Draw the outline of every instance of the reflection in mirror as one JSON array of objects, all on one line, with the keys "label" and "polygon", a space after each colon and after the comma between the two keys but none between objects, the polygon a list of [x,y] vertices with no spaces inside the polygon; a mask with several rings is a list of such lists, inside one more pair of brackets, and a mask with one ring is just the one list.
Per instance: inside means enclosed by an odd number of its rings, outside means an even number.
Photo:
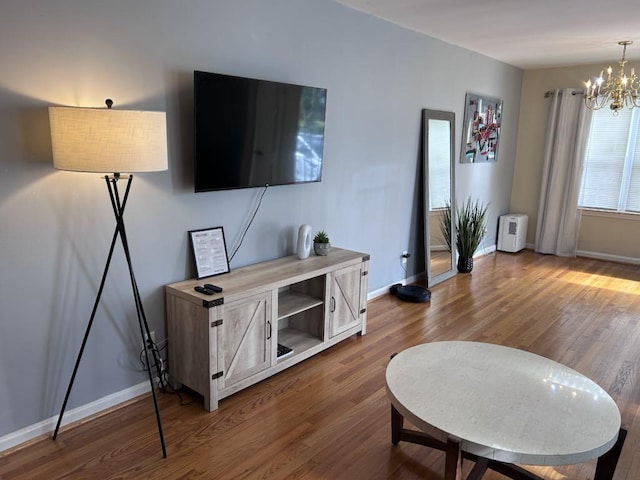
[{"label": "reflection in mirror", "polygon": [[425,235],[427,282],[428,287],[455,275],[455,242],[451,242],[453,229],[452,206],[454,195],[454,148],[455,117],[454,113],[430,110],[424,109],[423,114],[424,161],[425,183]]}]

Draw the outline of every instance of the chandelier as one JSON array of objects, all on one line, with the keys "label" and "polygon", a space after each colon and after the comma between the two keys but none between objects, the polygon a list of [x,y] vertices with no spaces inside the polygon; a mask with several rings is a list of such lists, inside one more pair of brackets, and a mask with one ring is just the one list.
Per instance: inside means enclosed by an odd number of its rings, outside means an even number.
[{"label": "chandelier", "polygon": [[634,67],[630,71],[630,77],[625,74],[625,65],[627,62],[625,58],[627,46],[632,44],[632,41],[622,41],[617,43],[623,46],[623,51],[622,58],[619,63],[619,70],[616,77],[612,76],[614,71],[610,65],[607,69],[607,80],[604,79],[604,70],[601,71],[599,75],[593,82],[589,79],[585,84],[584,98],[587,108],[594,110],[600,109],[607,105],[613,111],[614,115],[618,114],[619,110],[625,107],[629,108],[640,107],[638,90],[640,89],[640,80],[636,77]]}]

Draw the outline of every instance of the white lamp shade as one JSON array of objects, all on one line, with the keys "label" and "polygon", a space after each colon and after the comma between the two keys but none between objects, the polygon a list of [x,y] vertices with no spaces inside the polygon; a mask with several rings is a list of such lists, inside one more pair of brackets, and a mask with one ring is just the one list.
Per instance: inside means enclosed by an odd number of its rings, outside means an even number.
[{"label": "white lamp shade", "polygon": [[129,173],[167,170],[168,165],[166,126],[166,112],[135,111],[101,108],[49,107],[49,111],[54,167],[63,170],[108,173]]}]

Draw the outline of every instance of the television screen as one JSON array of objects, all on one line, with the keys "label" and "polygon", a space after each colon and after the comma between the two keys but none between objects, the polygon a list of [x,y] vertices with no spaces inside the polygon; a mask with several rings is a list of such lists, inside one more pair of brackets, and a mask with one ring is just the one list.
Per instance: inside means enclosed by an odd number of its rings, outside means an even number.
[{"label": "television screen", "polygon": [[194,71],[195,147],[195,192],[313,182],[321,181],[323,160],[326,89],[212,73]]}]

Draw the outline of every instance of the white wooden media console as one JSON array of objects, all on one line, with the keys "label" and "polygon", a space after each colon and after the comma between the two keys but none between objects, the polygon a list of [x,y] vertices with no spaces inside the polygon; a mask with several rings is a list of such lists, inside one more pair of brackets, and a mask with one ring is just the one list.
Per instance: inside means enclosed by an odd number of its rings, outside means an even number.
[{"label": "white wooden media console", "polygon": [[[219,400],[285,369],[355,334],[365,334],[369,255],[334,247],[327,256],[312,256],[302,261],[294,255],[241,268],[219,276],[198,280],[193,279],[165,286],[167,309],[167,332],[169,355],[169,370],[172,384],[182,384],[204,396],[204,408],[210,411],[217,409]],[[210,282],[223,288],[222,292],[211,296],[196,292],[193,287]],[[293,351],[278,358],[278,344],[288,347]]]}]

